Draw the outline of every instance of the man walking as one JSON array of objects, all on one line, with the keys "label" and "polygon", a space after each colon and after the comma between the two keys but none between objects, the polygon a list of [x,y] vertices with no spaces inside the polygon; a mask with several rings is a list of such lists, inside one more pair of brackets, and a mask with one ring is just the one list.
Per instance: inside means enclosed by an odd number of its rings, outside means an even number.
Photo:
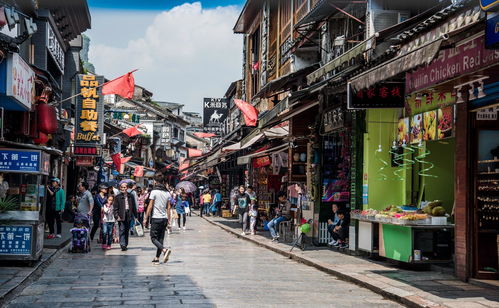
[{"label": "man walking", "polygon": [[131,217],[136,217],[137,215],[136,209],[135,200],[133,196],[127,192],[128,187],[127,183],[121,183],[119,187],[121,192],[115,197],[113,205],[114,218],[118,221],[119,226],[119,230],[120,244],[122,251],[127,251],[128,242],[130,231],[130,225]]},{"label": "man walking", "polygon": [[[48,239],[51,239],[55,237],[61,238],[61,211],[63,211],[65,206],[65,194],[64,190],[60,186],[60,182],[59,178],[53,178],[51,182],[51,186],[47,186],[47,192],[48,190],[47,199],[47,212],[49,232]],[[54,235],[54,221],[55,219],[57,230],[57,235]]]},{"label": "man walking", "polygon": [[93,209],[94,205],[94,201],[93,197],[91,193],[88,189],[89,187],[88,183],[84,182],[83,182],[79,184],[78,188],[81,194],[78,205],[77,210],[78,214],[83,215],[89,218],[92,214]]},{"label": "man walking", "polygon": [[150,199],[146,214],[144,216],[143,224],[147,226],[148,218],[151,215],[151,221],[150,234],[152,243],[157,247],[156,255],[152,262],[155,265],[160,265],[159,258],[163,252],[163,263],[166,263],[172,251],[163,246],[165,233],[166,229],[171,218],[171,196],[165,185],[165,180],[163,174],[158,172],[154,176],[155,185],[149,196]]}]

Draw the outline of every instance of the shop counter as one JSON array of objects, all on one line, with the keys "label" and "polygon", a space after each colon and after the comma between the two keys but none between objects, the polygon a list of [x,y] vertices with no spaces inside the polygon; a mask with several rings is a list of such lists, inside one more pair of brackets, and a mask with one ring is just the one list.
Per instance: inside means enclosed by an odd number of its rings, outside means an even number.
[{"label": "shop counter", "polygon": [[381,221],[373,219],[361,218],[352,217],[352,221],[358,221],[358,237],[357,241],[359,250],[366,251],[390,259],[402,262],[415,264],[422,263],[447,263],[452,260],[453,246],[453,233],[454,225],[450,224],[441,225],[421,224],[399,224],[387,221]]}]

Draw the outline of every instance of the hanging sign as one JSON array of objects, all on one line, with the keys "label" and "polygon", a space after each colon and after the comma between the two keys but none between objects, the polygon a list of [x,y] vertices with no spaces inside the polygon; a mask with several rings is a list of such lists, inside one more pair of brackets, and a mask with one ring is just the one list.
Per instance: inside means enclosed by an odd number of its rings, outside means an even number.
[{"label": "hanging sign", "polygon": [[94,166],[94,157],[92,156],[77,156],[76,159],[76,164],[77,166],[88,167]]},{"label": "hanging sign", "polygon": [[348,107],[350,109],[359,109],[382,108],[400,108],[404,107],[404,83],[400,82],[393,82],[388,83],[380,83],[367,89],[363,89],[358,91],[354,91],[349,84],[347,93]]},{"label": "hanging sign", "polygon": [[331,131],[342,128],[344,124],[344,112],[342,108],[341,107],[337,107],[332,110],[325,112],[324,119],[324,129],[323,129],[325,133],[331,132]]},{"label": "hanging sign", "polygon": [[481,7],[483,11],[489,11],[495,8],[499,7],[499,0],[480,0],[480,7]]},{"label": "hanging sign", "polygon": [[496,121],[498,118],[498,114],[497,116],[498,111],[495,107],[491,107],[493,108],[482,109],[476,112],[476,119],[479,120],[483,120]]},{"label": "hanging sign", "polygon": [[51,23],[47,23],[47,48],[50,54],[55,61],[56,64],[62,73],[64,71],[65,59],[65,53],[63,49],[61,44],[57,38],[57,37],[50,24]]},{"label": "hanging sign", "polygon": [[271,165],[271,161],[270,156],[266,155],[267,156],[264,156],[256,158],[253,159],[253,168],[260,168]]},{"label": "hanging sign", "polygon": [[32,226],[6,225],[0,225],[0,255],[31,255],[32,230]]},{"label": "hanging sign", "polygon": [[485,45],[487,49],[495,49],[499,48],[499,13],[495,12],[496,13],[487,13],[486,27],[485,34]]},{"label": "hanging sign", "polygon": [[21,172],[39,172],[42,165],[42,161],[40,151],[23,150],[11,149],[0,149],[0,171]]},{"label": "hanging sign", "polygon": [[422,93],[407,95],[405,107],[406,115],[413,115],[436,109],[455,104],[456,100],[456,94],[452,92],[439,92],[430,91]]},{"label": "hanging sign", "polygon": [[18,53],[14,53],[7,56],[7,60],[0,64],[0,74],[4,74],[5,78],[0,81],[0,106],[4,107],[6,110],[27,111],[31,109],[31,105],[35,96],[35,73],[27,63],[20,57]]},{"label": "hanging sign", "polygon": [[228,100],[225,98],[204,98],[203,109],[203,124],[205,131],[221,134],[222,130],[223,124],[227,117],[229,109],[228,106]]},{"label": "hanging sign", "polygon": [[78,91],[82,93],[78,98],[76,106],[76,124],[75,145],[99,145],[101,142],[101,137],[103,134],[103,125],[104,127],[103,116],[104,112],[103,107],[101,91],[101,87],[99,87],[103,82],[103,76],[87,75],[79,75],[78,84]]}]

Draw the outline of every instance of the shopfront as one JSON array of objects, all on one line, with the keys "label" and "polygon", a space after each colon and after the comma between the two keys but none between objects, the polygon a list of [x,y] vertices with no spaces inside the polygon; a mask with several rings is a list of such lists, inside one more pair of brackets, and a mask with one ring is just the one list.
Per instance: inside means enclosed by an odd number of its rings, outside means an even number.
[{"label": "shopfront", "polygon": [[35,261],[39,259],[42,253],[45,215],[45,195],[50,165],[50,155],[44,151],[8,148],[0,148],[0,260],[12,260]]}]

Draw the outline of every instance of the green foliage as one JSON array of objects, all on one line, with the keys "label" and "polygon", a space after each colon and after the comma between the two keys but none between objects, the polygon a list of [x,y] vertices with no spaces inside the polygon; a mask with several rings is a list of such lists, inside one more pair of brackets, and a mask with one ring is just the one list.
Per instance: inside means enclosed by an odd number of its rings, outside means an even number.
[{"label": "green foliage", "polygon": [[0,198],[0,213],[8,211],[12,211],[18,209],[18,201],[17,196],[7,196],[3,198]]}]

